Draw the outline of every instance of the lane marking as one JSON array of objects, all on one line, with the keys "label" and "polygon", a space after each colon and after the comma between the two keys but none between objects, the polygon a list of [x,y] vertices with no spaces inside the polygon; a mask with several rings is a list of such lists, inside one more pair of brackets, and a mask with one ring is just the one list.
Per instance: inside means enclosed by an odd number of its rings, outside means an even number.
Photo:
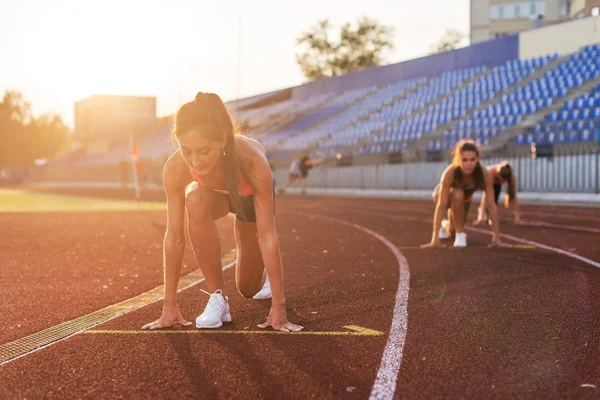
[{"label": "lane marking", "polygon": [[[576,254],[571,252],[529,240],[520,238],[507,234],[500,233],[501,237],[518,242],[536,246],[537,247],[558,253],[584,262],[597,268],[600,268],[600,263],[582,256]],[[465,227],[465,229],[484,234],[489,235],[493,235],[493,233],[479,228],[469,227]]]},{"label": "lane marking", "polygon": [[522,222],[523,225],[527,226],[552,228],[569,230],[573,231],[577,231],[595,233],[600,233],[600,229],[597,229],[588,227],[568,225],[559,224],[551,223],[540,221],[529,221],[527,220]]},{"label": "lane marking", "polygon": [[[164,284],[137,296],[106,307],[88,314],[4,344],[0,345],[0,366],[4,365],[17,359],[23,357],[67,339],[86,330],[143,307],[154,303],[163,299]],[[198,269],[180,278],[178,292],[188,289],[206,280]],[[231,268],[236,263],[236,250],[233,249],[222,257],[223,271]]]},{"label": "lane marking", "polygon": [[[576,259],[597,268],[600,268],[600,262],[598,262],[571,252],[526,239],[522,239],[505,233],[500,233],[501,237],[517,242],[554,252]],[[405,216],[375,212],[360,210],[362,209],[352,209],[351,207],[352,212],[375,215],[395,219],[408,220],[413,221],[417,220],[426,223],[431,223],[431,220],[409,216]],[[465,230],[470,230],[478,233],[482,233],[488,235],[492,235],[493,233],[489,231],[469,226],[465,226]]]},{"label": "lane marking", "polygon": [[[516,245],[511,245],[510,249],[511,248],[522,249],[534,249],[537,247],[536,246],[528,244],[514,244]],[[400,250],[422,250],[420,246],[398,246],[399,251]],[[460,251],[463,249],[451,247],[444,247],[444,249]],[[475,248],[482,248],[486,247],[487,249],[487,245],[480,245],[476,246],[470,246],[468,247]]]},{"label": "lane marking", "polygon": [[306,217],[315,217],[328,220],[360,230],[375,238],[381,242],[392,251],[397,260],[399,268],[399,276],[398,287],[395,298],[395,302],[391,326],[388,338],[374,384],[371,391],[370,399],[393,399],[396,388],[398,375],[403,356],[403,350],[406,340],[408,316],[407,313],[407,305],[409,296],[410,282],[410,276],[409,265],[405,258],[398,248],[391,242],[381,235],[363,226],[339,219],[317,214],[295,213],[289,213]]},{"label": "lane marking", "polygon": [[271,330],[231,330],[209,329],[163,330],[88,330],[81,333],[86,334],[103,334],[126,335],[163,334],[242,334],[279,335],[296,336],[300,335],[333,336],[381,336],[385,333],[376,330],[352,325],[342,327],[348,331],[310,331],[286,332]]}]

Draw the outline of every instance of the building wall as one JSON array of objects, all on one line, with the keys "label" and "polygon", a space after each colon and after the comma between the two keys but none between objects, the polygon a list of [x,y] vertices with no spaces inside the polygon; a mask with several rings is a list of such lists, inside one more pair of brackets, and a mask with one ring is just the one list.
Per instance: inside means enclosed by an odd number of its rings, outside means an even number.
[{"label": "building wall", "polygon": [[75,137],[79,140],[86,142],[97,140],[106,140],[111,141],[125,139],[131,135],[140,136],[151,134],[156,125],[156,99],[152,97],[122,96],[93,96],[80,101],[75,104]]},{"label": "building wall", "polygon": [[559,24],[529,31],[523,32],[519,35],[519,58],[524,59],[552,53],[556,52],[562,55],[578,51],[583,46],[600,43],[600,18],[592,18],[590,17],[566,22]]},{"label": "building wall", "polygon": [[471,0],[470,7],[470,43],[472,44],[488,40],[492,38],[489,33],[489,6],[490,0]]},{"label": "building wall", "polygon": [[570,15],[571,17],[575,17],[581,13],[584,13],[586,8],[586,0],[572,0],[571,2],[570,11]]},{"label": "building wall", "polygon": [[493,39],[508,33],[517,33],[531,29],[538,24],[534,22],[541,14],[543,25],[546,26],[560,22],[569,18],[567,14],[561,16],[561,4],[566,0],[471,0],[471,43],[475,43],[486,40]]}]

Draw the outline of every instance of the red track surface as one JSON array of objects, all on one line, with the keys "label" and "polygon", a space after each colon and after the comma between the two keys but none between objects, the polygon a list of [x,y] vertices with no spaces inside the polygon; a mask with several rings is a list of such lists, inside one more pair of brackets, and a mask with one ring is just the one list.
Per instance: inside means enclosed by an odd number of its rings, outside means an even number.
[{"label": "red track surface", "polygon": [[[467,249],[420,250],[417,246],[430,240],[433,204],[426,202],[305,197],[279,197],[277,203],[278,229],[284,261],[289,318],[310,331],[344,331],[343,326],[356,325],[384,332],[383,336],[242,335],[222,334],[128,334],[78,335],[0,366],[0,398],[81,397],[121,398],[141,397],[256,398],[368,398],[378,372],[393,317],[400,268],[394,254],[381,241],[354,227],[315,216],[328,216],[369,228],[399,247],[409,263],[410,275],[407,334],[394,396],[416,398],[467,397],[599,398],[600,386],[600,270],[584,262],[546,250],[526,248],[488,249],[489,236],[469,231]],[[0,345],[133,296],[162,284],[162,241],[165,212],[133,212],[129,213],[51,214],[0,214],[0,224],[8,235],[0,244],[0,287],[2,291]],[[579,226],[600,230],[600,208],[526,207],[522,211],[527,220],[571,227],[515,226],[503,220],[502,232],[572,252],[600,262],[599,234],[574,229]],[[254,330],[267,314],[270,301],[245,300],[235,292],[233,268],[224,273],[234,321],[223,330]],[[160,301],[93,329],[134,330],[160,315]],[[191,321],[202,310],[208,297],[199,291],[203,283],[179,294],[182,314]],[[233,247],[231,220],[219,221],[224,253]],[[184,274],[197,266],[188,250]],[[89,195],[97,191],[86,189],[77,192]],[[115,191],[104,195],[121,196]]]}]

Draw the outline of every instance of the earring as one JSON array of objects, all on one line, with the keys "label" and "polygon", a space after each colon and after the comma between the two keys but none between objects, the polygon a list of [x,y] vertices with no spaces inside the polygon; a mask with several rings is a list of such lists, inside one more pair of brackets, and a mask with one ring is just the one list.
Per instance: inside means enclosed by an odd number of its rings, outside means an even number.
[{"label": "earring", "polygon": [[223,156],[226,156],[226,152],[224,147],[223,146],[222,151]]}]

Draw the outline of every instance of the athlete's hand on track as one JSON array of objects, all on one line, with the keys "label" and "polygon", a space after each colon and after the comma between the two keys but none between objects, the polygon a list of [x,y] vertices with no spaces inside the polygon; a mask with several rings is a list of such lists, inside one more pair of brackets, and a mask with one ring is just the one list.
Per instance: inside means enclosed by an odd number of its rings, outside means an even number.
[{"label": "athlete's hand on track", "polygon": [[436,239],[436,240],[426,244],[420,245],[421,249],[429,248],[433,248],[435,247],[439,248],[444,247],[444,246],[439,239]]},{"label": "athlete's hand on track", "polygon": [[517,225],[523,225],[524,223],[524,221],[519,217],[515,217],[514,220],[514,224]]},{"label": "athlete's hand on track", "polygon": [[287,320],[287,315],[285,305],[283,306],[272,306],[266,321],[267,322],[257,325],[260,328],[266,328],[270,326],[275,330],[286,332],[297,332],[305,329],[301,326],[292,323]]},{"label": "athlete's hand on track", "polygon": [[490,245],[488,245],[489,248],[496,247],[513,247],[512,245],[503,243],[500,239],[501,238],[496,238],[498,239],[493,239]]},{"label": "athlete's hand on track", "polygon": [[143,326],[141,329],[148,329],[152,330],[175,326],[179,325],[182,326],[188,326],[192,324],[191,322],[185,320],[182,316],[179,310],[178,305],[168,305],[164,304],[163,309],[162,316],[158,319],[154,321]]}]

